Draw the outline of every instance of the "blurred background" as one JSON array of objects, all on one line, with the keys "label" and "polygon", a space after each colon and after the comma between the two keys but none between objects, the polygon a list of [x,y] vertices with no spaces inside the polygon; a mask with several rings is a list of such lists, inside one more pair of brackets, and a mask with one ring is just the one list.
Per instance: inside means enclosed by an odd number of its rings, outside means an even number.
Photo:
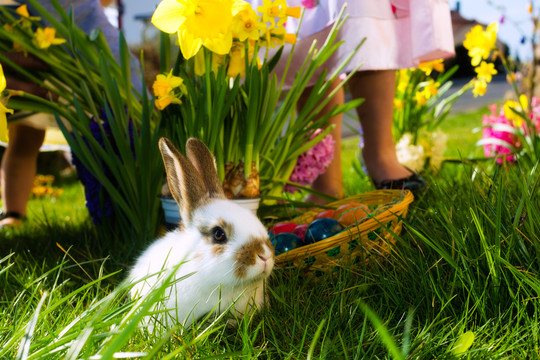
[{"label": "blurred background", "polygon": [[[523,61],[532,59],[531,43],[533,28],[529,6],[533,7],[534,13],[538,13],[539,5],[530,0],[449,0],[455,27],[456,43],[461,43],[467,30],[463,27],[470,27],[476,23],[487,24],[494,22],[500,22],[499,35],[500,40],[507,44],[512,56]],[[141,1],[137,0],[108,0],[111,2],[107,10],[112,22],[118,25],[120,23],[125,32],[125,36],[130,44],[139,45],[151,36],[155,30],[149,23],[149,19],[155,8],[160,1],[156,0]]]}]

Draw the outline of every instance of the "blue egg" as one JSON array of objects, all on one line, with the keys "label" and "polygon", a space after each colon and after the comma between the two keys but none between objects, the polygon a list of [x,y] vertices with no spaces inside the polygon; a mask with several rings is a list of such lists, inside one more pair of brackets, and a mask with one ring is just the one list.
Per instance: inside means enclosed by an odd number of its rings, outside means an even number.
[{"label": "blue egg", "polygon": [[304,245],[304,243],[297,235],[290,233],[282,233],[275,235],[274,240],[275,253],[278,255],[294,249]]},{"label": "blue egg", "polygon": [[275,247],[275,234],[271,232],[268,232],[269,239],[273,246]]},{"label": "blue egg", "polygon": [[325,239],[334,235],[342,231],[344,228],[339,222],[331,218],[321,218],[314,221],[309,225],[305,235],[305,243],[309,244]]}]

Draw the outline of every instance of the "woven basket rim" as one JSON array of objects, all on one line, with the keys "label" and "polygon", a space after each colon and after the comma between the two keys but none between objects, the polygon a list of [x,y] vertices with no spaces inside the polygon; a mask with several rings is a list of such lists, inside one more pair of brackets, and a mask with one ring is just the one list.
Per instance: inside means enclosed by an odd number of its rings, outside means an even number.
[{"label": "woven basket rim", "polygon": [[[414,200],[414,196],[410,190],[377,190],[366,193],[351,196],[328,204],[332,208],[353,201],[363,202],[368,205],[378,204],[381,200],[388,199],[392,200],[386,201],[380,205],[388,204],[397,199],[400,199],[388,208],[374,216],[368,216],[366,220],[359,224],[347,228],[335,235],[312,244],[303,246],[278,255],[277,254],[275,263],[278,265],[286,264],[300,258],[317,255],[323,253],[343,244],[347,243],[355,236],[359,236],[373,231],[404,213],[408,209],[408,205]],[[291,220],[292,221],[315,215],[320,210],[314,209],[303,214]]]}]

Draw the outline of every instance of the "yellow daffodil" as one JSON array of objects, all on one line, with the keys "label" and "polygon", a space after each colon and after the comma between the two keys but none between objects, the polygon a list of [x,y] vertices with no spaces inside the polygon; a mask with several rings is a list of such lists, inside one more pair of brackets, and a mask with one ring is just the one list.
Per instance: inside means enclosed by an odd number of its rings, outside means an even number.
[{"label": "yellow daffodil", "polygon": [[[205,53],[204,49],[200,49],[200,51],[195,55],[194,60],[194,71],[197,76],[202,76],[206,73],[205,57]],[[225,56],[212,53],[211,56],[212,60],[211,65],[211,72],[217,73],[219,67],[223,65]]]},{"label": "yellow daffodil", "polygon": [[284,41],[287,43],[291,44],[295,44],[297,38],[295,34],[290,33],[286,33],[284,37]]},{"label": "yellow daffodil", "polygon": [[[173,103],[181,104],[180,96],[187,94],[187,90],[185,86],[181,77],[176,76],[172,75],[172,69],[167,75],[161,74],[157,75],[156,80],[153,84],[153,90],[156,97],[155,102],[155,106],[160,110],[162,110],[170,104]],[[174,91],[178,89],[181,91]]]},{"label": "yellow daffodil", "polygon": [[153,84],[153,89],[155,97],[163,96],[167,95],[176,88],[183,86],[183,79],[180,77],[172,75],[172,69],[168,75],[161,74],[157,74],[156,80]]},{"label": "yellow daffodil", "polygon": [[394,99],[394,109],[397,110],[402,110],[404,107],[404,103],[402,99]]},{"label": "yellow daffodil", "polygon": [[426,104],[427,100],[423,91],[417,91],[414,97],[418,105],[422,106]]},{"label": "yellow daffodil", "polygon": [[6,113],[12,114],[13,110],[7,108],[4,104],[4,100],[2,96],[3,91],[5,90],[7,85],[2,66],[0,63],[0,141],[4,142],[8,142],[7,118]]},{"label": "yellow daffodil", "polygon": [[172,103],[178,104],[182,104],[182,102],[179,94],[175,94],[174,92],[171,92],[163,96],[157,97],[155,100],[155,106],[160,110],[162,110]]},{"label": "yellow daffodil", "polygon": [[443,72],[444,70],[444,66],[443,59],[439,59],[439,60],[430,61],[426,62],[423,62],[419,64],[418,69],[422,70],[425,74],[429,76],[433,70],[437,71],[438,72]]},{"label": "yellow daffodil", "polygon": [[477,75],[478,79],[483,80],[487,83],[490,83],[492,79],[492,75],[496,75],[497,71],[494,67],[494,63],[489,63],[489,64],[484,61],[482,61],[479,66],[475,68],[475,72],[479,75]]},{"label": "yellow daffodil", "polygon": [[220,55],[228,54],[232,45],[232,31],[231,27],[233,16],[250,5],[242,0],[163,0],[156,9],[152,17],[152,23],[159,29],[167,33],[177,33],[180,47],[183,57],[188,59],[194,56],[203,46]]},{"label": "yellow daffodil", "polygon": [[172,103],[173,97],[169,95],[167,95],[155,99],[155,105],[157,109],[162,110]]},{"label": "yellow daffodil", "polygon": [[20,15],[20,16],[27,17],[27,18],[31,16],[30,15],[28,11],[27,6],[26,4],[23,4],[16,9],[16,13]]},{"label": "yellow daffodil", "polygon": [[477,80],[474,80],[473,85],[474,86],[472,91],[475,98],[479,96],[483,96],[486,93],[487,89],[487,83],[483,80],[479,79],[475,79]]},{"label": "yellow daffodil", "polygon": [[227,76],[234,78],[238,76],[243,77],[245,76],[245,50],[243,45],[238,43],[233,46],[230,55],[229,65],[227,71]]},{"label": "yellow daffodil", "polygon": [[397,72],[397,89],[398,93],[404,93],[406,89],[409,84],[410,76],[410,70],[402,69]]},{"label": "yellow daffodil", "polygon": [[260,41],[262,47],[263,46],[272,47],[281,46],[285,44],[285,42],[292,44],[294,44],[296,40],[296,35],[292,34],[286,33],[284,26],[277,26],[279,27],[270,26]]},{"label": "yellow daffodil", "polygon": [[466,34],[466,38],[462,45],[468,50],[468,53],[471,58],[471,64],[476,67],[482,59],[487,59],[494,48],[497,39],[498,23],[492,23],[487,28],[485,32],[480,25],[474,26],[469,33]]},{"label": "yellow daffodil", "polygon": [[245,41],[247,39],[255,40],[259,40],[260,36],[266,29],[266,25],[265,25],[259,21],[260,16],[251,8],[247,8],[240,11],[233,19],[233,35],[241,41]]},{"label": "yellow daffodil", "polygon": [[286,21],[288,16],[292,17],[299,18],[301,14],[301,7],[288,7],[285,0],[263,0],[263,5],[256,8],[262,14],[263,18],[263,22],[269,22],[273,25],[276,25],[275,19],[278,18],[277,25],[279,26],[283,25]]},{"label": "yellow daffodil", "polygon": [[20,21],[21,25],[23,28],[30,29],[32,26],[32,21],[30,20],[36,21],[40,21],[41,19],[40,17],[30,16],[28,9],[26,4],[23,4],[16,9],[16,13],[21,16]]},{"label": "yellow daffodil", "polygon": [[519,98],[519,102],[513,100],[509,100],[504,104],[503,109],[505,117],[509,120],[513,122],[514,126],[521,127],[523,123],[523,117],[518,112],[525,112],[528,108],[528,99],[523,93]]},{"label": "yellow daffodil", "polygon": [[432,79],[430,79],[423,89],[424,96],[426,99],[426,100],[436,95],[437,95],[440,84],[439,82],[436,82]]},{"label": "yellow daffodil", "polygon": [[33,41],[39,49],[46,49],[52,45],[58,45],[66,42],[66,39],[56,38],[56,29],[51,27],[46,27],[44,28],[38,28],[35,33]]}]

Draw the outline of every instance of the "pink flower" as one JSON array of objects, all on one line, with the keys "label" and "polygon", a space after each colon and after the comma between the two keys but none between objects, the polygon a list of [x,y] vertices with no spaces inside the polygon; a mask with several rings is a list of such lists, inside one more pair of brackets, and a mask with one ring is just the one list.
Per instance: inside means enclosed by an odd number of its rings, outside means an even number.
[{"label": "pink flower", "polygon": [[[317,144],[315,146],[299,156],[295,167],[290,177],[290,181],[306,186],[310,185],[316,180],[319,175],[324,173],[334,157],[334,146],[335,142],[331,135],[327,135]],[[297,188],[291,185],[286,185],[284,188],[285,191],[293,193],[299,190]],[[313,138],[323,130],[317,129],[310,138]]]},{"label": "pink flower", "polygon": [[316,0],[302,0],[301,3],[301,5],[307,9],[311,9],[317,6],[318,5],[318,1]]},{"label": "pink flower", "polygon": [[540,98],[536,97],[533,97],[531,103],[531,120],[535,130],[537,136],[540,135]]},{"label": "pink flower", "polygon": [[497,163],[501,164],[505,158],[508,162],[515,162],[515,157],[511,147],[519,148],[518,139],[516,135],[503,129],[497,129],[496,125],[501,124],[512,127],[514,127],[513,122],[509,120],[504,116],[504,112],[502,108],[497,112],[497,105],[491,105],[489,108],[492,114],[483,116],[483,124],[484,126],[482,139],[484,140],[484,153],[486,157],[497,157]]}]

